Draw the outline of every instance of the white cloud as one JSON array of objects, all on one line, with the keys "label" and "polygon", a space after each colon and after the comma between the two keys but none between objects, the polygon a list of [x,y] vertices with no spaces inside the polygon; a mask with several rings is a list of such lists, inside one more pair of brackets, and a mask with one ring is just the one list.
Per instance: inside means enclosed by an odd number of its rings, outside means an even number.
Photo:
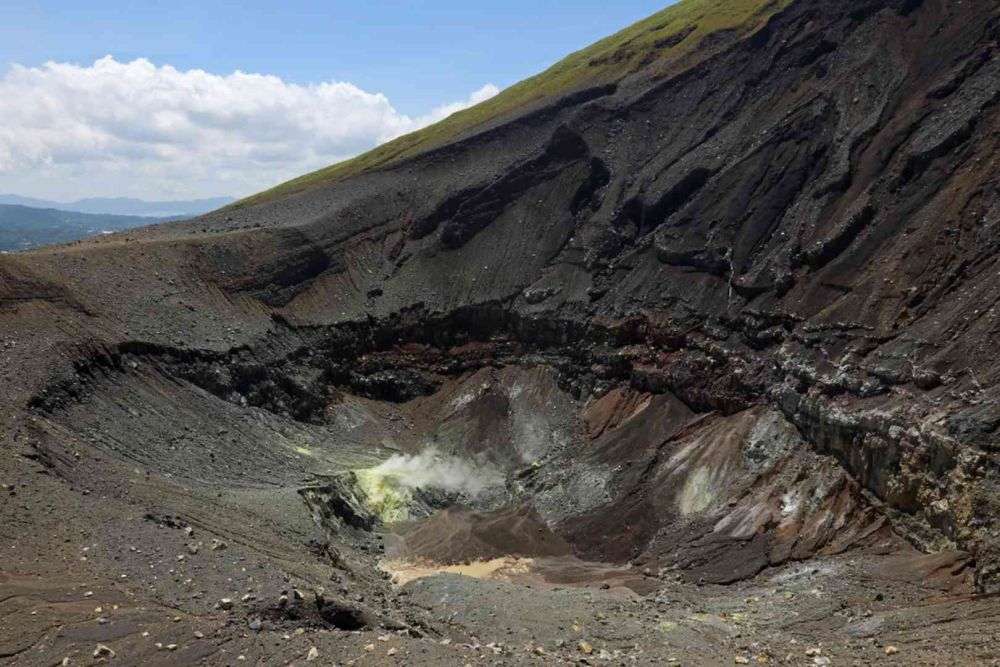
[{"label": "white cloud", "polygon": [[[478,90],[472,93],[467,100],[444,105],[435,109],[430,113],[417,119],[415,123],[416,127],[422,127],[433,123],[443,119],[457,112],[475,105],[487,100],[498,94],[500,90],[495,84],[487,84]],[[406,129],[403,133],[411,131]]]},{"label": "white cloud", "polygon": [[443,105],[416,119],[398,112],[383,94],[368,92],[342,81],[297,86],[274,76],[237,72],[222,76],[199,70],[182,71],[140,59],[125,64],[108,55],[89,66],[50,62],[40,67],[12,66],[0,80],[0,190],[53,198],[122,195],[152,198],[246,194],[359,153],[381,143],[441,119],[499,93],[498,87],[488,84],[463,101]]}]

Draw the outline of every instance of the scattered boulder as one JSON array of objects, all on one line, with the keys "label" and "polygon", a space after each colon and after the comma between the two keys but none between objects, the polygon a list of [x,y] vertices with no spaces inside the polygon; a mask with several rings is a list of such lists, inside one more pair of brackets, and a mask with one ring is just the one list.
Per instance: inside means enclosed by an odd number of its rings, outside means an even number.
[{"label": "scattered boulder", "polygon": [[328,623],[339,629],[351,631],[376,628],[379,624],[378,616],[373,612],[362,605],[354,603],[349,603],[345,600],[330,598],[317,593],[317,608],[321,617]]},{"label": "scattered boulder", "polygon": [[104,658],[108,659],[116,657],[116,653],[111,648],[107,646],[99,643],[93,653],[93,657],[99,659]]}]

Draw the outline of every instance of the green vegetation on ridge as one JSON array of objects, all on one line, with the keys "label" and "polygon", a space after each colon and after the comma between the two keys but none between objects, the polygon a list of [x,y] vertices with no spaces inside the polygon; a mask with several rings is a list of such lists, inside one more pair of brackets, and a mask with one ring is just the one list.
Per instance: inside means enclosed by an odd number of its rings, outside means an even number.
[{"label": "green vegetation on ridge", "polygon": [[644,20],[567,57],[543,72],[511,86],[489,100],[455,114],[435,124],[393,140],[357,157],[299,177],[236,203],[236,207],[261,203],[387,165],[443,145],[489,123],[584,88],[616,82],[635,72],[648,67],[664,68],[693,53],[706,36],[721,31],[735,31],[740,35],[750,34],[761,27],[773,14],[790,4],[794,0],[682,0]]}]

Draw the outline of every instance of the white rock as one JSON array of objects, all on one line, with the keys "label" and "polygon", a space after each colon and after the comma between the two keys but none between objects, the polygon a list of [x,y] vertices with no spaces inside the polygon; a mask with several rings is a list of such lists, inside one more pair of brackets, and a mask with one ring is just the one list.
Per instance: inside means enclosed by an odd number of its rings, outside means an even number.
[{"label": "white rock", "polygon": [[114,658],[116,654],[111,648],[105,645],[98,644],[93,654],[93,658]]}]

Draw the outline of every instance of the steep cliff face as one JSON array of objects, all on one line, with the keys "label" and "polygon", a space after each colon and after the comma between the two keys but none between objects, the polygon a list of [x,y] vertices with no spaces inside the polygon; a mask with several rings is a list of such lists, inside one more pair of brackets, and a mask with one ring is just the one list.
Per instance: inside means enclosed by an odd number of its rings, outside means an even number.
[{"label": "steep cliff face", "polygon": [[[439,146],[373,166],[348,178],[310,182],[194,220],[95,242],[0,259],[2,312],[11,325],[7,357],[9,443],[71,480],[80,478],[70,451],[86,447],[193,487],[275,485],[298,491],[307,475],[374,465],[396,451],[416,453],[428,446],[498,469],[508,480],[503,494],[463,512],[446,512],[403,538],[402,554],[447,561],[499,555],[489,534],[504,534],[516,556],[572,555],[586,561],[681,572],[688,580],[730,583],[783,563],[904,541],[923,552],[955,552],[955,574],[973,562],[980,591],[1000,591],[1000,367],[995,354],[1000,246],[1000,5],[936,0],[796,0],[757,7],[740,29],[679,29],[675,39],[637,40],[650,58],[627,57],[628,71],[507,111]],[[319,485],[303,490],[333,546],[343,518],[316,506],[335,487]],[[655,57],[686,39],[698,40],[675,59]]]}]

